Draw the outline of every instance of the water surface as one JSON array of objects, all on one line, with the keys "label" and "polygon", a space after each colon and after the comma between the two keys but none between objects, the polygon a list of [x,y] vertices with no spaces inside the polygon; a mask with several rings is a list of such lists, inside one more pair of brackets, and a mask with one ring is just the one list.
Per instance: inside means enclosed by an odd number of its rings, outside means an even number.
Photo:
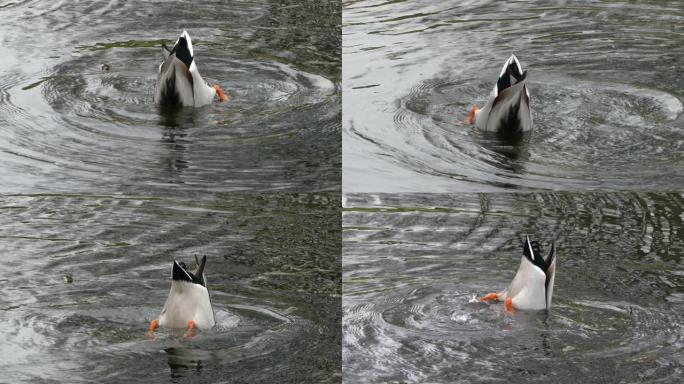
[{"label": "water surface", "polygon": [[[343,201],[343,372],[345,381],[352,383],[399,382],[519,382],[590,383],[647,382],[680,383],[684,367],[684,261],[684,194],[648,193],[545,193],[537,194],[397,194],[347,194]],[[551,311],[504,313],[502,304],[471,303],[475,296],[506,288],[517,270],[522,254],[522,239],[527,234],[540,241],[544,253],[553,240],[557,247],[557,271]]]},{"label": "water surface", "polygon": [[[0,248],[4,257],[0,269],[0,375],[9,382],[340,382],[340,169],[341,165],[340,6],[335,1],[131,2],[114,0],[89,2],[53,1],[15,1],[0,4],[0,188]],[[207,277],[218,326],[188,339],[176,331],[161,329],[152,340],[144,335],[150,320],[158,317],[169,290],[172,260],[192,262],[194,254],[208,256]],[[184,28],[192,35],[196,63],[206,81],[220,84],[232,100],[201,108],[162,111],[152,104],[157,69],[164,56],[161,41],[172,44]]]},{"label": "water surface", "polygon": [[[1,192],[74,191],[160,195],[190,194],[205,191],[280,190],[296,191],[339,190],[341,154],[340,143],[341,98],[340,93],[340,8],[335,2],[253,1],[226,4],[222,2],[148,2],[104,1],[83,3],[64,1],[48,2],[28,1],[7,4],[0,9],[0,17],[6,21],[0,33],[0,132]],[[232,100],[202,108],[168,112],[160,111],[152,104],[157,70],[164,57],[161,41],[171,45],[185,28],[193,39],[195,62],[207,83],[220,84]]]},{"label": "water surface", "polygon": [[[3,261],[0,267],[0,351],[2,380],[17,382],[340,382],[340,200],[338,194],[231,194],[219,195],[208,204],[190,200],[83,195],[17,195],[0,197],[0,217],[4,223],[0,235]],[[207,255],[206,275],[217,324],[212,330],[199,331],[194,337],[183,337],[183,330],[160,329],[153,338],[145,335],[149,322],[158,317],[170,289],[172,260],[176,259],[192,265],[194,255]]]},{"label": "water surface", "polygon": [[[655,190],[679,188],[684,184],[684,113],[684,78],[680,62],[684,62],[683,11],[680,2],[566,2],[555,7],[543,2],[464,1],[456,2],[368,0],[344,2],[343,23],[343,158],[344,189],[348,192],[431,192],[525,190]],[[483,106],[505,60],[514,52],[528,74],[534,123],[533,135],[517,142],[484,135],[463,122],[471,105]]]}]

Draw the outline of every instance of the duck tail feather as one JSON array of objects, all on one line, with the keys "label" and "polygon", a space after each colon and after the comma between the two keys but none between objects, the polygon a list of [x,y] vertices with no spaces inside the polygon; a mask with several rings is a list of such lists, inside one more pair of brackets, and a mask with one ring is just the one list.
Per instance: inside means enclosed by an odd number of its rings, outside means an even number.
[{"label": "duck tail feather", "polygon": [[204,270],[207,258],[205,254],[198,262],[197,256],[195,254],[195,259],[197,264],[197,268],[194,273],[195,276],[202,281],[203,285],[205,283],[204,280]]},{"label": "duck tail feather", "polygon": [[162,40],[161,43],[162,48],[168,52],[169,54],[172,53],[172,49],[167,46],[165,40]]}]

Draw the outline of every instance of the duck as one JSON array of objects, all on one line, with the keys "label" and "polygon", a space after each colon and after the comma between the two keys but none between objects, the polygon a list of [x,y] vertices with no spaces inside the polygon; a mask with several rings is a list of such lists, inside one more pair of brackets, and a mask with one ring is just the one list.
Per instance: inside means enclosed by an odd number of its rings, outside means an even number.
[{"label": "duck", "polygon": [[159,67],[154,98],[155,104],[167,106],[199,107],[210,104],[216,96],[220,102],[227,101],[228,97],[218,84],[210,86],[204,81],[199,72],[195,58],[191,39],[188,31],[184,30],[171,49],[165,48],[170,53]]},{"label": "duck", "polygon": [[185,263],[174,260],[172,268],[172,279],[170,291],[162,310],[159,318],[151,321],[149,331],[154,332],[158,327],[179,328],[187,328],[186,334],[197,329],[211,329],[215,324],[215,318],[204,272],[206,261],[206,254],[200,261],[195,256],[196,268],[194,272],[189,271]]},{"label": "duck", "polygon": [[480,130],[486,132],[513,134],[521,134],[532,130],[532,117],[530,107],[530,95],[526,85],[527,71],[523,71],[522,67],[516,56],[512,54],[504,64],[497,81],[484,107],[480,109],[475,105],[470,109],[467,120],[471,125],[475,125]]},{"label": "duck", "polygon": [[539,242],[531,241],[527,235],[523,247],[523,254],[519,268],[509,287],[500,293],[489,293],[478,300],[483,302],[504,301],[504,308],[506,312],[512,312],[516,309],[521,310],[549,310],[551,306],[554,285],[556,266],[556,253],[555,244],[551,242],[551,248],[546,258],[542,258]]}]

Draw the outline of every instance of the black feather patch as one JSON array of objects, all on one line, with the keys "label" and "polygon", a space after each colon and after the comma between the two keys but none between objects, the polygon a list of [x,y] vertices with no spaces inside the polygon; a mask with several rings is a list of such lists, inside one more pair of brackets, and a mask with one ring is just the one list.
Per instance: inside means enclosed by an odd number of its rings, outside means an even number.
[{"label": "black feather patch", "polygon": [[502,120],[501,125],[500,131],[505,132],[511,134],[517,134],[523,131],[520,125],[520,120],[519,115],[520,105],[519,103],[511,106],[509,112],[504,120]]},{"label": "black feather patch", "polygon": [[182,61],[189,69],[191,64],[193,60],[193,56],[191,55],[189,50],[187,41],[184,37],[180,37],[177,43],[173,48],[171,52],[173,54],[175,53],[176,58]]},{"label": "black feather patch", "polygon": [[175,68],[174,66],[172,75],[167,78],[165,82],[164,86],[162,86],[161,91],[159,103],[162,105],[173,106],[180,106],[181,102],[179,94],[176,89],[176,81]]},{"label": "black feather patch", "polygon": [[548,266],[541,255],[541,251],[539,243],[536,241],[531,241],[529,245],[527,243],[527,238],[523,247],[523,252],[526,258],[541,269],[545,273],[548,267]]},{"label": "black feather patch", "polygon": [[174,261],[172,273],[172,279],[176,281],[184,281],[204,286],[203,280],[197,277],[192,273],[188,271],[182,266],[186,265],[182,263],[180,265],[178,262]]},{"label": "black feather patch", "polygon": [[[521,125],[521,116],[520,118],[521,106],[523,98],[529,107],[529,98],[524,84],[519,90],[506,88],[498,94],[493,103],[492,108],[498,104],[501,100],[513,97],[518,97],[510,106],[509,111],[501,118],[500,127],[498,131],[505,139],[509,136],[514,137],[522,133],[524,128]],[[526,79],[527,70],[518,77],[516,84]],[[515,96],[511,96],[511,92],[518,92]]]},{"label": "black feather patch", "polygon": [[[511,62],[506,68],[505,72],[500,77],[497,82],[497,90],[500,94],[502,91],[520,81],[523,76],[515,61],[511,59]],[[512,78],[516,81],[512,81],[511,77]]]},{"label": "black feather patch", "polygon": [[555,267],[551,269],[551,266],[555,259],[555,245],[553,242],[551,245],[551,249],[547,257],[544,261],[546,266],[546,268],[544,271],[546,275],[545,286],[548,292],[548,286],[550,282],[550,280],[552,276],[555,272]]}]

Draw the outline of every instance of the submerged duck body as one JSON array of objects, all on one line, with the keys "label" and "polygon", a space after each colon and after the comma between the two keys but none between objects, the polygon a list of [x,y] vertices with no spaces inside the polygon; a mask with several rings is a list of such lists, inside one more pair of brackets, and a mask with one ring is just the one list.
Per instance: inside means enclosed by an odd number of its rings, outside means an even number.
[{"label": "submerged duck body", "polygon": [[481,109],[474,105],[470,111],[468,121],[479,129],[485,132],[507,133],[512,134],[528,132],[532,130],[532,119],[530,107],[530,95],[525,83],[527,79],[527,71],[523,71],[521,66],[515,55],[511,55],[502,68],[496,84],[493,89],[485,106]]},{"label": "submerged duck body", "polygon": [[550,309],[552,301],[556,267],[556,257],[555,246],[552,242],[550,251],[546,258],[542,258],[539,245],[536,241],[531,241],[527,235],[523,247],[523,254],[519,268],[509,287],[500,293],[492,293],[482,297],[480,301],[487,301],[500,300],[504,301],[506,310],[510,311],[514,309],[525,310],[535,310]]},{"label": "submerged duck body", "polygon": [[204,273],[204,269],[206,262],[206,255],[200,261],[196,260],[197,266],[195,271],[191,272],[186,269],[185,264],[174,261],[172,269],[172,281],[170,291],[158,320],[153,320],[150,329],[154,330],[158,326],[173,328],[190,328],[211,329],[215,324],[215,319],[209,293],[206,284],[206,277]]},{"label": "submerged duck body", "polygon": [[218,84],[211,87],[204,81],[199,72],[195,58],[191,38],[185,29],[170,51],[168,56],[159,68],[154,98],[155,103],[160,105],[171,106],[200,107],[211,103],[216,95],[223,102],[228,99]]}]

